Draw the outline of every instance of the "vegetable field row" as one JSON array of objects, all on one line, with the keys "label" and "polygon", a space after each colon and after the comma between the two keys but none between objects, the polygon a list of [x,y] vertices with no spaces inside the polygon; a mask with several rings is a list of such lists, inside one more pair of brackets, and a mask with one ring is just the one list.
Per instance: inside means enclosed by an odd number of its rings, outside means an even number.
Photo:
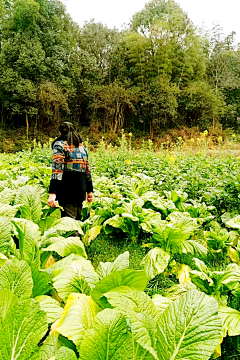
[{"label": "vegetable field row", "polygon": [[[67,218],[60,218],[60,210],[47,206],[47,192],[51,171],[51,154],[48,147],[11,155],[2,154],[0,158],[0,338],[0,359],[37,360],[114,359],[144,359],[169,360],[178,359],[201,360],[221,357],[221,348],[230,337],[237,339],[240,334],[240,245],[239,241],[240,219],[239,211],[240,159],[218,157],[207,158],[204,154],[184,155],[180,153],[155,153],[149,150],[136,153],[122,149],[90,153],[94,185],[94,201],[90,204],[84,203],[82,222]],[[112,261],[100,262],[95,266],[87,259],[92,247],[101,237],[106,242],[111,241],[131,245],[129,251],[124,251]],[[132,245],[143,250],[143,255],[138,268],[130,269],[129,262]],[[173,285],[163,288],[157,284],[160,277],[171,280]],[[230,354],[232,360],[237,358],[237,345],[235,352]],[[77,230],[82,238],[72,235]]]}]

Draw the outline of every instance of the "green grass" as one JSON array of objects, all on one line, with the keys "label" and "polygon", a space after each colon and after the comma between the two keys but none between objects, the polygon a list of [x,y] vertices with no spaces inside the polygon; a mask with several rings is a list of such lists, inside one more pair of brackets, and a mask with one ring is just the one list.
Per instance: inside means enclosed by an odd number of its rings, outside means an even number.
[{"label": "green grass", "polygon": [[116,258],[118,256],[128,250],[130,254],[130,268],[139,270],[141,262],[147,251],[142,247],[140,243],[135,243],[131,242],[127,239],[121,238],[123,239],[117,239],[110,236],[105,235],[101,235],[95,240],[91,243],[90,247],[85,250],[87,250],[88,258],[92,263],[95,269],[100,262],[113,262]]}]

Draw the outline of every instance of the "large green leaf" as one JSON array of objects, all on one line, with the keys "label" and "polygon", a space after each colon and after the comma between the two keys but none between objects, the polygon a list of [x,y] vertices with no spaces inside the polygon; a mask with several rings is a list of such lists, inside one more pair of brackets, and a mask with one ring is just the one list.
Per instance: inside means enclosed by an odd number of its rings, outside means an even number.
[{"label": "large green leaf", "polygon": [[62,237],[58,237],[61,239],[59,241],[55,242],[46,248],[42,250],[44,251],[50,252],[54,252],[58,253],[61,257],[65,257],[73,253],[82,256],[86,258],[87,256],[83,243],[80,239],[79,237],[70,237],[66,238]]},{"label": "large green leaf", "polygon": [[33,281],[33,286],[32,297],[36,297],[37,296],[46,294],[51,288],[52,286],[50,280],[50,275],[47,271],[43,270],[39,270],[39,269],[35,264],[31,264],[31,268]]},{"label": "large green leaf", "polygon": [[235,336],[240,335],[240,312],[232,308],[225,306],[219,306],[219,315],[222,320],[223,326],[223,336],[227,336],[227,332],[229,336]]},{"label": "large green leaf", "polygon": [[83,339],[79,347],[79,351],[81,360],[117,360],[121,359],[128,360],[133,359],[133,355],[129,349],[129,344],[131,347],[131,335],[128,331],[126,320],[125,318],[119,311],[111,309],[106,309],[97,314],[92,329],[88,330],[85,334]]},{"label": "large green leaf", "polygon": [[184,236],[182,236],[181,231],[180,229],[172,227],[174,225],[170,224],[164,224],[160,225],[160,224],[155,227],[155,225],[152,230],[153,234],[153,240],[156,241],[160,243],[162,248],[168,252],[168,251],[172,251],[176,250],[180,247],[182,242],[186,240]]},{"label": "large green leaf", "polygon": [[115,308],[116,308],[123,313],[129,322],[134,339],[138,344],[151,354],[154,358],[158,360],[157,354],[154,348],[155,347],[156,327],[156,322],[158,315],[157,310],[152,301],[150,297],[142,291],[133,290],[127,287],[120,287],[108,292],[104,294],[110,304]]},{"label": "large green leaf", "polygon": [[90,296],[88,296],[81,294],[72,293],[68,298],[64,311],[56,329],[56,331],[71,340],[77,345],[80,344],[86,331],[90,328],[92,328],[94,319],[99,310],[97,305]]},{"label": "large green leaf", "polygon": [[44,241],[49,238],[54,236],[54,237],[65,234],[70,233],[70,234],[76,232],[74,231],[78,231],[79,234],[83,235],[83,232],[81,228],[80,222],[71,218],[67,217],[65,217],[55,221],[52,225],[52,226],[49,230],[45,231],[43,237],[42,236],[43,241]]},{"label": "large green leaf", "polygon": [[197,256],[206,257],[208,251],[206,247],[197,241],[195,240],[185,240],[181,245],[181,252],[185,254],[189,253]]},{"label": "large green leaf", "polygon": [[74,292],[84,293],[85,294],[89,294],[91,290],[99,280],[99,276],[98,275],[91,264],[91,262],[83,258],[79,257],[79,260],[74,261],[66,268],[56,276],[53,280],[53,284],[58,293],[61,298],[65,301],[70,294]]},{"label": "large green leaf", "polygon": [[[233,263],[228,265],[225,272],[220,273],[220,274],[218,277],[218,287],[222,286],[220,285],[222,284],[226,285],[229,287],[235,287],[240,281],[240,266],[236,264]],[[215,273],[218,275],[218,274],[216,271]]]},{"label": "large green leaf", "polygon": [[[41,311],[38,303],[31,299],[19,299],[13,295],[12,301],[5,314],[5,316],[0,324],[0,360],[22,360],[31,359],[31,354],[36,349],[37,345],[47,331],[47,322],[45,313]],[[1,304],[5,302],[9,302],[9,293],[6,291],[0,292]]]},{"label": "large green leaf", "polygon": [[156,247],[148,252],[146,256],[142,259],[141,265],[144,269],[147,275],[148,279],[152,279],[157,275],[161,273],[165,270],[168,265],[169,260],[171,256],[162,249]]},{"label": "large green leaf", "polygon": [[57,301],[49,296],[45,295],[42,295],[35,298],[35,300],[39,302],[40,306],[40,309],[44,311],[46,313],[47,317],[48,324],[50,324],[54,322],[60,318],[63,312],[63,309]]},{"label": "large green leaf", "polygon": [[221,320],[218,316],[218,306],[217,301],[196,290],[191,290],[175,301],[161,314],[157,323],[157,351],[159,360],[173,360],[177,359],[200,360],[208,360],[211,355],[218,345],[221,339],[221,331],[222,325]]},{"label": "large green leaf", "polygon": [[162,296],[158,294],[155,294],[152,298],[152,300],[154,304],[157,309],[158,313],[160,313],[164,312],[167,308],[172,302],[173,301],[169,298]]},{"label": "large green leaf", "polygon": [[[124,218],[119,215],[115,215],[115,216],[105,221],[104,225],[104,229],[106,234],[112,233],[114,230],[114,228],[119,229],[120,229],[124,232],[129,232],[129,229],[126,223],[125,222]],[[135,221],[138,221],[138,218],[136,218]]]},{"label": "large green leaf", "polygon": [[4,187],[4,190],[0,192],[1,204],[4,204],[9,205],[15,198],[16,194],[16,190],[13,190],[6,187],[5,189]]},{"label": "large green leaf", "polygon": [[9,251],[11,238],[12,225],[9,218],[4,217],[0,217],[0,252],[4,254],[5,255],[7,255],[8,251]]},{"label": "large green leaf", "polygon": [[191,281],[202,291],[203,291],[208,294],[211,294],[213,289],[214,283],[211,277],[209,277],[206,273],[199,271],[192,270],[194,271],[190,271],[190,273]]},{"label": "large green leaf", "polygon": [[122,286],[126,286],[130,288],[142,291],[145,289],[148,281],[146,276],[145,271],[132,270],[128,269],[123,270],[114,272],[109,275],[98,282],[94,289],[92,290],[91,295],[96,302],[104,307],[107,305],[101,301],[102,296],[109,291]]},{"label": "large green leaf", "polygon": [[48,360],[55,355],[59,347],[58,337],[54,334],[50,334],[44,342],[41,347],[36,348],[36,349],[31,355],[31,359],[29,360]]},{"label": "large green leaf", "polygon": [[4,217],[13,218],[16,214],[20,206],[18,205],[13,206],[5,204],[0,203],[0,217]]},{"label": "large green leaf", "polygon": [[26,260],[29,263],[34,263],[38,268],[40,265],[40,258],[39,247],[41,236],[39,228],[37,224],[30,220],[22,219],[17,219],[17,218],[12,221],[17,231],[17,236],[19,240],[19,248],[22,260]]},{"label": "large green leaf", "polygon": [[12,260],[8,261],[0,268],[0,291],[4,290],[5,291],[9,290],[19,298],[30,298],[32,293],[33,285],[32,275],[30,266],[25,261],[21,261],[17,259]]},{"label": "large green leaf", "polygon": [[225,222],[226,226],[231,227],[229,228],[240,229],[240,215],[238,215],[233,218]]},{"label": "large green leaf", "polygon": [[97,272],[101,278],[105,277],[109,275],[113,272],[115,271],[119,271],[125,269],[129,267],[129,252],[127,251],[124,253],[119,255],[114,261],[115,262],[106,262],[104,263],[100,262],[98,267],[96,271],[98,271]]},{"label": "large green leaf", "polygon": [[83,239],[83,243],[87,246],[88,244],[89,246],[91,242],[96,239],[98,235],[99,235],[101,231],[103,226],[101,225],[96,225],[92,227],[87,231],[86,232]]},{"label": "large green leaf", "polygon": [[76,353],[75,355],[74,351],[65,347],[61,347],[57,352],[55,359],[56,360],[77,360]]},{"label": "large green leaf", "polygon": [[72,254],[54,263],[49,267],[49,271],[51,272],[52,276],[52,277],[56,277],[58,275],[63,271],[68,268],[72,263],[72,262],[77,260],[85,262],[87,261],[91,265],[90,261],[87,260],[81,256],[74,254]]},{"label": "large green leaf", "polygon": [[40,194],[42,189],[38,186],[25,185],[25,186],[18,188],[15,200],[15,204],[21,204],[20,213],[21,217],[26,219],[31,220],[36,223],[40,220],[42,212],[42,205],[41,198]]}]

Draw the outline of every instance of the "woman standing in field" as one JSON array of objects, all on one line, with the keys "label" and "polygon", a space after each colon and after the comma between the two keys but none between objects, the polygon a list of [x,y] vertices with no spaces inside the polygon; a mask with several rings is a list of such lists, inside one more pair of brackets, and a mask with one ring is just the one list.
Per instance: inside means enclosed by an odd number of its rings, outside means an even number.
[{"label": "woman standing in field", "polygon": [[89,202],[91,202],[93,198],[92,192],[93,188],[91,175],[87,151],[83,146],[81,137],[76,131],[72,123],[68,122],[64,122],[59,128],[60,136],[52,143],[53,153],[52,174],[50,183],[48,204],[52,207],[56,207],[55,201],[58,200],[59,204],[64,210],[62,210],[62,217],[67,216],[79,220],[81,216],[82,204],[85,199]]}]

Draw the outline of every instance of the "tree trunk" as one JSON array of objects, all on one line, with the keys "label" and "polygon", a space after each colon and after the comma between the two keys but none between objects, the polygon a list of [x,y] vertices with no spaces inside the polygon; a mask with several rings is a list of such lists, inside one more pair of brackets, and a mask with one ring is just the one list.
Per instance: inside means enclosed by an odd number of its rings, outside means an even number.
[{"label": "tree trunk", "polygon": [[26,114],[26,129],[27,141],[29,138],[29,125],[27,113]]}]

